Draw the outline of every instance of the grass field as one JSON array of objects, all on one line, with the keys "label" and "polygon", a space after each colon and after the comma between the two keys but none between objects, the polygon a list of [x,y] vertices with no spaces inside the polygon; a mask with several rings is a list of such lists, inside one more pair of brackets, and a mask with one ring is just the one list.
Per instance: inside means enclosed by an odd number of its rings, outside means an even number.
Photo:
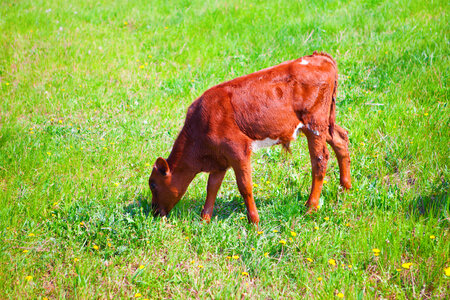
[{"label": "grass field", "polygon": [[[449,299],[450,284],[450,204],[448,198],[450,179],[449,38],[449,1],[324,1],[313,5],[310,1],[184,1],[55,1],[4,1],[0,5],[0,298],[54,299],[59,298],[175,298],[234,298],[409,299],[418,298]],[[150,195],[147,180],[156,157],[168,156],[190,103],[214,84],[317,51],[326,51],[335,57],[340,71],[337,105],[337,122],[350,131],[353,189],[345,193],[339,189],[339,172],[335,156],[330,159],[322,198],[323,204],[319,212],[307,216],[305,206],[311,182],[309,157],[305,138],[293,144],[292,155],[286,154],[280,146],[260,151],[252,157],[255,196],[261,219],[259,231],[246,222],[244,205],[236,186],[233,171],[229,171],[220,191],[211,224],[201,223],[200,214],[206,195],[206,173],[196,177],[184,198],[166,220],[147,216]]]}]

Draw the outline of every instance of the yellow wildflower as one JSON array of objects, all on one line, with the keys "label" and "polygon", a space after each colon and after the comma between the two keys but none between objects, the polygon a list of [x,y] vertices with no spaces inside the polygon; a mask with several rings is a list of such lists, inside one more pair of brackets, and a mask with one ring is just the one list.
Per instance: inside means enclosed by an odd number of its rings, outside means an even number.
[{"label": "yellow wildflower", "polygon": [[247,272],[242,272],[241,274],[244,276],[248,276],[250,274]]},{"label": "yellow wildflower", "polygon": [[342,293],[338,293],[337,296],[339,298],[344,298],[344,294]]},{"label": "yellow wildflower", "polygon": [[400,268],[396,268],[397,273],[398,272],[401,272],[401,269]]},{"label": "yellow wildflower", "polygon": [[376,248],[372,249],[372,250],[374,254],[374,256],[379,256],[379,255],[381,251],[382,250],[377,249],[379,248]]},{"label": "yellow wildflower", "polygon": [[263,234],[263,231],[258,231],[257,234],[259,235]]},{"label": "yellow wildflower", "polygon": [[269,253],[267,252],[265,252],[264,255],[264,257],[268,257]]},{"label": "yellow wildflower", "polygon": [[275,229],[271,231],[274,233],[277,233],[279,231]]},{"label": "yellow wildflower", "polygon": [[28,281],[30,281],[34,278],[30,275],[29,275],[24,278]]},{"label": "yellow wildflower", "polygon": [[296,232],[291,231],[291,236],[294,237],[297,235]]},{"label": "yellow wildflower", "polygon": [[279,243],[285,245],[286,243],[287,242],[283,239],[279,241]]},{"label": "yellow wildflower", "polygon": [[444,267],[444,272],[446,276],[450,276],[450,267],[446,267],[445,269]]},{"label": "yellow wildflower", "polygon": [[143,265],[140,265],[139,268],[141,270],[145,268]]},{"label": "yellow wildflower", "polygon": [[323,180],[323,184],[326,184],[327,182],[327,180]]},{"label": "yellow wildflower", "polygon": [[314,229],[317,230],[320,228],[316,226],[315,225]]},{"label": "yellow wildflower", "polygon": [[327,221],[329,220],[329,217],[325,217],[324,220]]},{"label": "yellow wildflower", "polygon": [[144,65],[140,65],[139,68],[142,69],[144,68]]},{"label": "yellow wildflower", "polygon": [[351,269],[352,267],[352,265],[348,265],[348,268]]},{"label": "yellow wildflower", "polygon": [[34,233],[30,233],[30,234],[27,235],[31,237],[32,237],[36,235]]},{"label": "yellow wildflower", "polygon": [[346,223],[346,225],[344,226],[350,227],[350,223]]},{"label": "yellow wildflower", "polygon": [[23,249],[23,253],[27,253],[28,251],[26,248],[24,251]]},{"label": "yellow wildflower", "polygon": [[317,279],[319,282],[322,281],[322,277],[318,277]]},{"label": "yellow wildflower", "polygon": [[253,187],[257,188],[255,187],[258,187],[258,184],[254,183],[253,186]]},{"label": "yellow wildflower", "polygon": [[255,248],[253,247],[250,249],[253,251],[255,251]]},{"label": "yellow wildflower", "polygon": [[98,250],[100,248],[96,245],[93,245],[93,249]]},{"label": "yellow wildflower", "polygon": [[115,186],[119,186],[119,183],[115,182],[114,184]]},{"label": "yellow wildflower", "polygon": [[125,26],[128,25],[128,22],[124,21],[124,24]]},{"label": "yellow wildflower", "polygon": [[142,294],[140,293],[135,293],[134,297],[137,298],[142,297]]},{"label": "yellow wildflower", "polygon": [[233,255],[232,258],[236,260],[240,258],[239,257],[238,255]]},{"label": "yellow wildflower", "polygon": [[231,256],[226,256],[226,259],[231,259]]},{"label": "yellow wildflower", "polygon": [[289,241],[292,242],[293,242],[293,241],[292,237],[289,237]]},{"label": "yellow wildflower", "polygon": [[406,269],[410,269],[410,268],[412,265],[412,263],[403,263],[402,266],[402,268]]},{"label": "yellow wildflower", "polygon": [[246,218],[243,216],[239,218],[241,219],[239,220],[242,220]]},{"label": "yellow wildflower", "polygon": [[78,262],[79,260],[79,258],[74,258],[74,262]]},{"label": "yellow wildflower", "polygon": [[328,261],[330,265],[336,266],[336,261],[333,259],[331,259]]},{"label": "yellow wildflower", "polygon": [[81,223],[80,221],[80,226],[84,226],[85,225],[83,221]]},{"label": "yellow wildflower", "polygon": [[203,265],[198,265],[199,270],[200,269],[204,268]]},{"label": "yellow wildflower", "polygon": [[189,263],[194,264],[195,262],[195,260],[191,260],[191,262]]},{"label": "yellow wildflower", "polygon": [[308,257],[306,260],[309,262],[313,262],[313,259]]},{"label": "yellow wildflower", "polygon": [[435,239],[436,237],[434,235],[430,235],[430,239]]}]

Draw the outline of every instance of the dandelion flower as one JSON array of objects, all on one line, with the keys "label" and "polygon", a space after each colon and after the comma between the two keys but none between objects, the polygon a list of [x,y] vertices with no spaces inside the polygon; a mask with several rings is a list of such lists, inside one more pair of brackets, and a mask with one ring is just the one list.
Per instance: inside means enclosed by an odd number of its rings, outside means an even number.
[{"label": "dandelion flower", "polygon": [[253,187],[257,188],[258,186],[259,185],[255,183],[254,182]]},{"label": "dandelion flower", "polygon": [[352,269],[352,265],[348,265],[348,268],[351,269]]},{"label": "dandelion flower", "polygon": [[379,256],[380,252],[382,251],[377,248],[373,248],[375,249],[372,249],[374,256]]},{"label": "dandelion flower", "polygon": [[142,294],[140,293],[135,293],[134,297],[137,298],[142,297]]},{"label": "dandelion flower", "polygon": [[250,274],[247,272],[242,272],[241,274],[244,276],[248,276]]},{"label": "dandelion flower", "polygon": [[115,182],[114,184],[115,186],[119,186],[119,183]]},{"label": "dandelion flower", "polygon": [[327,262],[331,265],[336,266],[336,261],[333,259],[331,259]]},{"label": "dandelion flower", "polygon": [[195,260],[191,260],[191,262],[189,263],[194,264],[195,262]]},{"label": "dandelion flower", "polygon": [[445,269],[444,267],[444,272],[446,276],[450,276],[450,267],[446,267]]},{"label": "dandelion flower", "polygon": [[286,240],[283,239],[279,241],[279,243],[285,245],[286,244]]},{"label": "dandelion flower", "polygon": [[291,232],[291,236],[294,237],[297,235],[296,232],[292,231]]},{"label": "dandelion flower", "polygon": [[199,270],[200,269],[204,268],[203,265],[198,265]]},{"label": "dandelion flower", "polygon": [[292,237],[289,237],[289,241],[292,242],[293,242],[293,241]]},{"label": "dandelion flower", "polygon": [[28,234],[29,237],[32,237],[36,235],[33,233]]},{"label": "dandelion flower", "polygon": [[400,268],[396,268],[397,273],[398,272],[401,272],[401,269]]},{"label": "dandelion flower", "polygon": [[259,235],[263,234],[263,231],[258,231],[257,234]]},{"label": "dandelion flower", "polygon": [[278,233],[278,230],[275,229],[271,231],[274,233]]},{"label": "dandelion flower", "polygon": [[139,268],[141,270],[145,268],[144,265],[140,265]]},{"label": "dandelion flower", "polygon": [[323,184],[326,184],[327,182],[327,180],[323,180]]},{"label": "dandelion flower", "polygon": [[412,265],[412,263],[404,263],[400,266],[402,266],[402,268],[406,269],[410,269],[410,268]]},{"label": "dandelion flower", "polygon": [[264,257],[268,257],[269,253],[267,252],[265,252],[264,255]]},{"label": "dandelion flower", "polygon": [[434,235],[430,235],[430,239],[435,239],[436,237]]},{"label": "dandelion flower", "polygon": [[239,220],[242,220],[246,218],[243,216],[239,218],[241,219]]},{"label": "dandelion flower", "polygon": [[226,256],[226,259],[231,259],[231,256]]},{"label": "dandelion flower", "polygon": [[316,226],[315,225],[314,229],[317,230],[320,228]]},{"label": "dandelion flower", "polygon": [[79,258],[74,258],[74,262],[78,262],[79,260]]},{"label": "dandelion flower", "polygon": [[250,249],[253,251],[255,251],[255,248],[253,247]]},{"label": "dandelion flower", "polygon": [[81,223],[80,221],[80,226],[84,226],[85,225],[83,221]]},{"label": "dandelion flower", "polygon": [[339,298],[344,298],[344,294],[342,293],[338,293],[337,296]]},{"label": "dandelion flower", "polygon": [[322,281],[322,277],[318,277],[317,279],[319,282]]},{"label": "dandelion flower", "polygon": [[123,21],[125,22],[123,23],[125,26],[129,24],[128,23],[127,21]]},{"label": "dandelion flower", "polygon": [[329,220],[329,217],[325,217],[324,220],[327,221]]},{"label": "dandelion flower", "polygon": [[140,65],[139,68],[142,69],[146,66],[143,65]]},{"label": "dandelion flower", "polygon": [[28,251],[26,248],[24,251],[23,249],[23,253],[27,253]]},{"label": "dandelion flower", "polygon": [[100,248],[96,245],[93,245],[93,249],[98,250]]},{"label": "dandelion flower", "polygon": [[29,275],[24,278],[28,281],[31,281],[33,278],[33,276]]},{"label": "dandelion flower", "polygon": [[306,260],[309,262],[313,262],[313,259],[308,257]]},{"label": "dandelion flower", "polygon": [[238,255],[233,255],[232,258],[236,260],[240,258],[239,257]]}]

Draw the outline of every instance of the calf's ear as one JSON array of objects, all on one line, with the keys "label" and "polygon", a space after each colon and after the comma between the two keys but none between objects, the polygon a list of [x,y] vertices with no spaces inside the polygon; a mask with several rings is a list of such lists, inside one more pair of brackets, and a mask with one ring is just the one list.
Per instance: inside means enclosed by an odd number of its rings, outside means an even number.
[{"label": "calf's ear", "polygon": [[160,173],[161,175],[166,176],[170,173],[170,170],[167,162],[164,158],[160,157],[158,157],[155,163],[156,170],[157,169]]}]

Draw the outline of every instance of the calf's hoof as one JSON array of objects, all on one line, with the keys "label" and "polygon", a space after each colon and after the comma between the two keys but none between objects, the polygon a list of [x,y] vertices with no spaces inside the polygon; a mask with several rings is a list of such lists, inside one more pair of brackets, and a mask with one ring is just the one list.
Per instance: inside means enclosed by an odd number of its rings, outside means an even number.
[{"label": "calf's hoof", "polygon": [[344,190],[348,190],[352,188],[351,181],[346,179],[341,179],[340,181],[340,185],[342,186]]}]

